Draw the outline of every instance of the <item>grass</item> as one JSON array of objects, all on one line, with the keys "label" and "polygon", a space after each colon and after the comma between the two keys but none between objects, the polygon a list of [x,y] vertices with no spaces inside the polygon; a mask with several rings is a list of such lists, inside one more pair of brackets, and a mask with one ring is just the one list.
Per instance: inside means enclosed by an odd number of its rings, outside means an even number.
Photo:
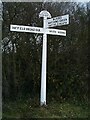
[{"label": "grass", "polygon": [[3,118],[87,118],[89,113],[88,109],[88,105],[82,104],[84,105],[77,105],[73,103],[68,102],[64,102],[60,103],[62,102],[53,101],[49,102],[47,106],[45,107],[40,107],[39,104],[38,105],[35,101],[31,100],[18,100],[20,101],[10,102],[3,104]]}]

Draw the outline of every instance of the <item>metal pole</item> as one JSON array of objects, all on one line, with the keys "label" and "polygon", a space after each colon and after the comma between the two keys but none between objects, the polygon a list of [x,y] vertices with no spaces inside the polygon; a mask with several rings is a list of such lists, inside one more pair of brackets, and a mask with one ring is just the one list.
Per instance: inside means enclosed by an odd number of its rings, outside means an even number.
[{"label": "metal pole", "polygon": [[[44,105],[46,105],[46,70],[47,56],[47,35],[45,32],[43,35],[43,44],[42,57],[42,67],[41,80],[41,101],[40,102],[41,106]],[[44,23],[43,28],[46,29],[46,23],[47,17],[43,17],[43,25]]]},{"label": "metal pole", "polygon": [[1,47],[2,35],[2,1],[0,0],[0,119],[2,119],[2,51]]}]

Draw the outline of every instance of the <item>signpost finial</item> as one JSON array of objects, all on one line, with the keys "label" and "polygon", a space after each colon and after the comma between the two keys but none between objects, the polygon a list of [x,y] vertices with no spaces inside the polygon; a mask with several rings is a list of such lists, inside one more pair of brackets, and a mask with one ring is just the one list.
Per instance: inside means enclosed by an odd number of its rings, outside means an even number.
[{"label": "signpost finial", "polygon": [[44,10],[40,12],[39,17],[39,18],[42,17],[51,18],[51,15],[48,11]]}]

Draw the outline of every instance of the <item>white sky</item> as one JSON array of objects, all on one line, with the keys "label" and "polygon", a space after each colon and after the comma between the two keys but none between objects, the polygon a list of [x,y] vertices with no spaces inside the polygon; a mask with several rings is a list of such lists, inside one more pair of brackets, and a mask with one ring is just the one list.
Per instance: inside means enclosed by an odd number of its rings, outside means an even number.
[{"label": "white sky", "polygon": [[76,2],[89,2],[90,0],[72,0],[73,3],[73,1]]}]

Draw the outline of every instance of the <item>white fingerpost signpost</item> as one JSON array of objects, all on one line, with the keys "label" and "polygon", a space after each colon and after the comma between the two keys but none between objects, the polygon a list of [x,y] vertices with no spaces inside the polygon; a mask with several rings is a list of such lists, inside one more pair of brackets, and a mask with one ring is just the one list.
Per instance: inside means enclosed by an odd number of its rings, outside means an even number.
[{"label": "white fingerpost signpost", "polygon": [[[46,67],[47,63],[46,65],[47,61],[47,34],[55,35],[66,36],[66,30],[52,29],[48,27],[60,26],[69,24],[69,15],[60,16],[58,17],[52,18],[51,17],[51,15],[48,11],[44,10],[40,12],[39,16],[40,17],[38,18],[43,17],[43,28],[39,27],[26,26],[20,25],[10,25],[10,31],[22,32],[26,32],[35,33],[43,34],[43,40],[42,55],[42,64],[41,79],[41,87],[40,102],[41,107],[42,105],[46,105]],[[48,19],[46,18],[50,18],[52,19]]]}]

